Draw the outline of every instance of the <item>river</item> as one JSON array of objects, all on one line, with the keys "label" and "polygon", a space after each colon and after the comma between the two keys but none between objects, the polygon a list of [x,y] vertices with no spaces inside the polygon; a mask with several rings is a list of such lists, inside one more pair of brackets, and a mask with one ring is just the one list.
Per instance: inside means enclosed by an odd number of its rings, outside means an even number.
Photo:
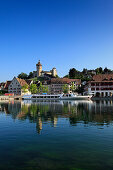
[{"label": "river", "polygon": [[24,101],[20,102],[13,102],[8,102],[0,103],[0,170],[44,170],[42,169],[49,170],[94,170],[113,169],[113,101],[53,101],[47,102],[43,101],[39,102]]}]

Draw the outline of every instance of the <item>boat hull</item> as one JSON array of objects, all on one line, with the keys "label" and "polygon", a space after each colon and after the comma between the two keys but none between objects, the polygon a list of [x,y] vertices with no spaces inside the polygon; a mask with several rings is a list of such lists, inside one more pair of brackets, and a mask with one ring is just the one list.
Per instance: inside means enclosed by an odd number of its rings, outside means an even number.
[{"label": "boat hull", "polygon": [[36,101],[41,100],[90,100],[91,98],[91,96],[74,96],[72,97],[73,96],[68,97],[64,97],[60,96],[56,98],[48,98],[48,96],[43,96],[43,98],[41,97],[40,99],[39,95],[37,99],[37,96],[34,97],[36,98],[30,97],[24,97],[21,99],[26,100],[38,100]]},{"label": "boat hull", "polygon": [[67,97],[63,97],[59,100],[90,100],[92,98],[89,96],[75,96],[77,97],[73,97],[65,98]]}]

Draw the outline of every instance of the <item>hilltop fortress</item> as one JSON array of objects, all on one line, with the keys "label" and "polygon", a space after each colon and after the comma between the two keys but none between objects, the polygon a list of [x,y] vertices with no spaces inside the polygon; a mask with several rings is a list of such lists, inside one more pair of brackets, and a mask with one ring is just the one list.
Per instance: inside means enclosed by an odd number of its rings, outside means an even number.
[{"label": "hilltop fortress", "polygon": [[57,76],[57,72],[56,68],[52,68],[52,70],[48,71],[46,71],[42,70],[42,64],[40,63],[40,59],[36,65],[36,71],[33,72],[35,78],[36,77],[46,77],[44,76],[48,77],[46,76],[51,77],[56,77]]}]

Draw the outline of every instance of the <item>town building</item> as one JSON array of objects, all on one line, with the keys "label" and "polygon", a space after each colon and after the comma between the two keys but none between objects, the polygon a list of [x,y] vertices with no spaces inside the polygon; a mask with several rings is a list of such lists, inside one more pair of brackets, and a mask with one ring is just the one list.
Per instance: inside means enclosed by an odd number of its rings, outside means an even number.
[{"label": "town building", "polygon": [[0,90],[4,90],[5,83],[3,82],[1,83],[0,84]]},{"label": "town building", "polygon": [[7,81],[4,83],[5,82],[1,83],[0,84],[0,90],[5,91],[3,92],[8,92],[8,88],[11,82],[12,81]]},{"label": "town building", "polygon": [[81,80],[80,79],[76,79],[62,78],[54,78],[52,79],[51,80],[51,94],[59,94],[63,92],[63,86],[66,84],[68,88],[68,93],[72,93],[72,88],[70,87],[74,86],[74,89],[77,89],[80,85],[81,87]]},{"label": "town building", "polygon": [[[26,81],[23,79],[18,78],[14,77],[10,84],[8,88],[8,92],[10,93],[14,93],[14,95],[22,95],[23,93],[22,88],[24,85],[28,85]],[[29,94],[31,93],[27,90],[26,93]]]},{"label": "town building", "polygon": [[52,68],[52,70],[48,71],[46,71],[42,70],[42,64],[40,63],[40,59],[39,61],[36,65],[36,71],[33,71],[33,77],[43,77],[51,79],[52,78],[57,76],[57,72],[56,68]]},{"label": "town building", "polygon": [[33,83],[33,80],[26,79],[25,81],[26,81],[29,86]]},{"label": "town building", "polygon": [[4,86],[4,91],[8,92],[6,91],[8,91],[9,84],[10,86],[11,81],[6,81],[5,85]]},{"label": "town building", "polygon": [[90,94],[94,96],[101,97],[106,97],[110,96],[109,97],[113,95],[113,74],[97,74],[99,75],[94,75],[92,81],[89,81],[85,87],[85,92],[86,94]]}]

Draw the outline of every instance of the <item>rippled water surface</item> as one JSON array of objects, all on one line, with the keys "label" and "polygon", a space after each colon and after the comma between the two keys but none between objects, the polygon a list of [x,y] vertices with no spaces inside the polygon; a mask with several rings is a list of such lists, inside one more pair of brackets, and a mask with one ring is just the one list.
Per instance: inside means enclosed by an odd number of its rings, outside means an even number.
[{"label": "rippled water surface", "polygon": [[44,170],[52,170],[56,169],[61,170],[90,170],[113,169],[113,105],[112,101],[100,101],[96,102],[88,101],[73,101],[33,102],[20,102],[0,103],[0,170]]}]

